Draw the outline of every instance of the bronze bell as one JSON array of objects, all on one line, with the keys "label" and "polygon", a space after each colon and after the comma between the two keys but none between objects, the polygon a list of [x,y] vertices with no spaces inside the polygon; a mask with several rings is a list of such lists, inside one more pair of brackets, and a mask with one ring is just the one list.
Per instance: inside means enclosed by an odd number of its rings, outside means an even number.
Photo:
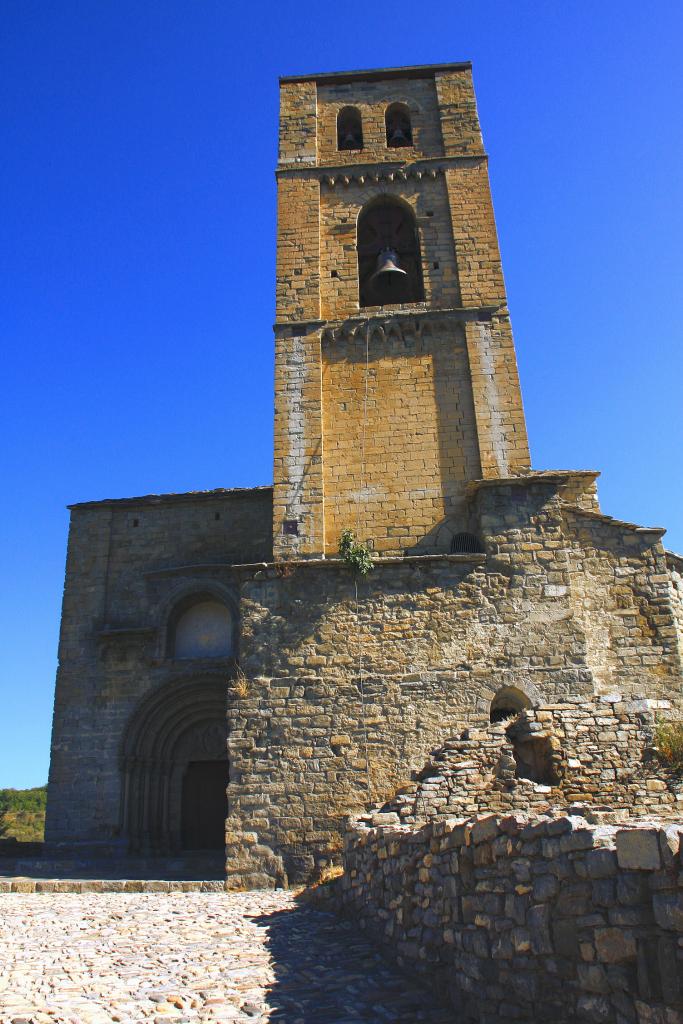
[{"label": "bronze bell", "polygon": [[351,132],[347,132],[343,140],[343,148],[349,149],[353,149],[360,148],[359,141],[355,135]]},{"label": "bronze bell", "polygon": [[377,260],[377,267],[370,279],[369,283],[376,286],[380,284],[388,283],[397,275],[407,276],[407,272],[398,266],[398,258],[394,249],[388,247],[382,249],[379,254]]},{"label": "bronze bell", "polygon": [[409,144],[408,139],[401,127],[398,125],[392,130],[389,142],[389,144],[393,146],[401,146]]}]

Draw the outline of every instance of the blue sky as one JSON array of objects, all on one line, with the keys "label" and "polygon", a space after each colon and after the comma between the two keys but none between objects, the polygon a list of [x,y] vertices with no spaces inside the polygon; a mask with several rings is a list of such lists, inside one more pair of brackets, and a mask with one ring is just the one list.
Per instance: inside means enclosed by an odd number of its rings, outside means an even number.
[{"label": "blue sky", "polygon": [[676,2],[539,2],[484,0],[417,5],[405,2],[236,6],[215,0],[4,0],[0,36],[0,328],[3,351],[0,661],[0,786],[37,786],[46,778],[69,503],[96,498],[271,482],[271,466],[277,75],[471,59],[487,151],[535,468],[598,468],[603,509],[621,519],[668,527],[667,546],[683,550],[681,459],[681,242],[683,191],[681,124],[683,8]]}]

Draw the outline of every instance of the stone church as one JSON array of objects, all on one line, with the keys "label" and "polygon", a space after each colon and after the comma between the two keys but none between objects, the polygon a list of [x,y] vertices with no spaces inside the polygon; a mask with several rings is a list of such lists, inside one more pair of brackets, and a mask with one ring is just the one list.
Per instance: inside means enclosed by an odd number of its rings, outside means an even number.
[{"label": "stone church", "polygon": [[[54,713],[46,840],[52,850],[104,856],[166,856],[183,851],[225,849],[230,886],[301,883],[338,857],[345,818],[402,792],[449,737],[475,735],[507,715],[528,710],[530,736],[554,722],[555,769],[533,753],[516,775],[544,799],[605,801],[616,785],[623,801],[657,792],[640,782],[654,716],[680,716],[683,619],[682,559],[664,550],[661,528],[645,528],[601,514],[594,470],[532,471],[487,170],[469,63],[286,77],[280,83],[275,361],[274,473],[272,486],[112,499],[72,505]],[[340,535],[348,528],[373,551],[373,571],[359,576],[339,556]],[[681,798],[665,783],[662,800],[681,810]]]}]

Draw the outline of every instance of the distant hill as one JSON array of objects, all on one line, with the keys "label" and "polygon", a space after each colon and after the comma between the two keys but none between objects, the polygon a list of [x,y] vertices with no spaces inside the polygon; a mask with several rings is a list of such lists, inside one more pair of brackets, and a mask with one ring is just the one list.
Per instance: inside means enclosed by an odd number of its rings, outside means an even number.
[{"label": "distant hill", "polygon": [[46,805],[46,786],[23,790],[11,789],[0,789],[0,839],[13,838],[25,842],[41,842],[44,837],[45,809]]}]

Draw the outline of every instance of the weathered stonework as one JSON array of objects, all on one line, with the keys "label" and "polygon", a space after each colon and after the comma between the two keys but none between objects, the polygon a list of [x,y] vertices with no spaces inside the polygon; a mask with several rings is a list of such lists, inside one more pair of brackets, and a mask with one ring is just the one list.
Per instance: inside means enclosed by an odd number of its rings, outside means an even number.
[{"label": "weathered stonework", "polygon": [[[469,65],[285,79],[281,85],[273,487],[85,503],[72,508],[48,797],[47,840],[53,849],[159,856],[206,841],[202,820],[219,814],[228,772],[226,839],[228,886],[270,886],[305,882],[340,857],[346,818],[406,795],[394,805],[406,821],[486,810],[565,808],[577,801],[594,809],[675,815],[679,790],[650,757],[654,716],[681,717],[682,561],[663,549],[661,531],[610,519],[599,511],[594,472],[532,472],[488,181]],[[360,307],[356,223],[363,211],[386,202],[414,223],[421,301]],[[525,709],[516,727],[546,740],[558,778],[547,784],[518,775],[510,728],[491,724],[491,713],[506,693]],[[340,532],[349,526],[375,549],[375,567],[367,578],[357,579],[337,556]],[[336,150],[336,114],[351,103],[363,118],[363,150]],[[388,147],[384,108],[400,101],[411,117],[413,146]],[[436,748],[453,769],[443,784],[423,769]],[[450,743],[469,743],[473,767],[452,763]],[[230,622],[213,649],[217,609]],[[220,800],[209,807],[202,802],[218,779]]]},{"label": "weathered stonework", "polygon": [[683,1019],[683,899],[681,851],[682,826],[645,825],[635,828],[597,827],[574,815],[532,820],[518,814],[433,822],[418,829],[407,827],[357,828],[348,835],[344,852],[345,874],[337,884],[338,897],[356,922],[389,945],[404,966],[423,972],[449,996],[461,1021],[493,1024],[508,1020],[658,1024],[679,1024]]}]

